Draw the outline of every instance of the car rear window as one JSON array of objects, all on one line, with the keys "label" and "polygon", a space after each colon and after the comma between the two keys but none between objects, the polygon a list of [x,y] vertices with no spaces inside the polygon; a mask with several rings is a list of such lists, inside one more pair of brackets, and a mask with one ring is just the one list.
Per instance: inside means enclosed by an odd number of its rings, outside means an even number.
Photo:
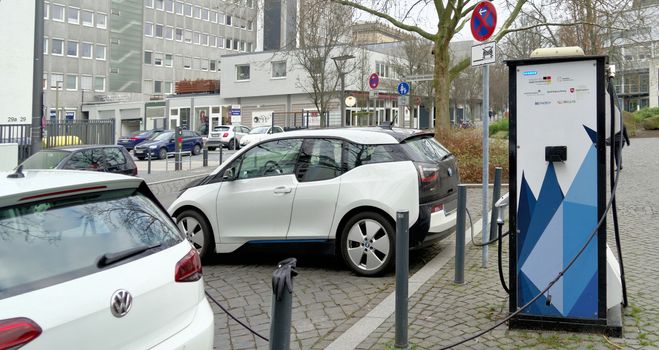
[{"label": "car rear window", "polygon": [[0,299],[63,282],[99,271],[98,263],[103,255],[121,252],[134,248],[149,246],[153,248],[125,261],[148,255],[182,241],[181,234],[165,213],[147,197],[133,190],[119,190],[55,199],[8,207],[0,208]]},{"label": "car rear window", "polygon": [[70,152],[62,151],[41,151],[36,153],[27,159],[22,163],[24,169],[54,169],[64,158],[70,154]]},{"label": "car rear window", "polygon": [[451,153],[445,148],[432,136],[428,135],[423,137],[413,138],[406,141],[402,144],[410,154],[414,161],[431,162],[439,162],[445,159]]},{"label": "car rear window", "polygon": [[228,126],[217,126],[213,128],[213,131],[227,131],[231,128]]}]

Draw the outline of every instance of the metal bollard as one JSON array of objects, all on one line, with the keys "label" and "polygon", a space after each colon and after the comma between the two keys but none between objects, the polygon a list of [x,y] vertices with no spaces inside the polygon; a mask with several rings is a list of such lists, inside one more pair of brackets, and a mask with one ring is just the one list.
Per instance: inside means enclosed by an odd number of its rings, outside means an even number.
[{"label": "metal bollard", "polygon": [[396,283],[395,306],[395,342],[394,347],[397,349],[407,349],[409,345],[408,340],[408,287],[409,265],[409,212],[406,210],[402,211],[397,211],[396,224],[396,245],[395,249],[396,253],[395,257]]},{"label": "metal bollard", "polygon": [[490,223],[490,232],[489,239],[493,240],[498,238],[497,223],[497,214],[499,210],[495,205],[501,195],[501,188],[502,168],[496,166],[494,176],[493,192],[492,201],[492,207]]},{"label": "metal bollard", "polygon": [[219,164],[221,165],[223,161],[223,147],[224,146],[220,145],[219,150]]},{"label": "metal bollard", "polygon": [[202,153],[203,161],[203,167],[207,167],[208,165],[208,151],[207,149],[203,149]]},{"label": "metal bollard", "polygon": [[151,152],[148,148],[147,150],[148,165],[147,172],[149,174],[151,174],[151,162],[152,158],[151,156]]},{"label": "metal bollard", "polygon": [[458,190],[458,202],[456,224],[455,262],[455,272],[454,283],[459,284],[464,284],[464,270],[465,248],[465,226],[466,198],[466,185],[459,185]]},{"label": "metal bollard", "polygon": [[175,153],[175,171],[179,171],[182,170],[182,161],[181,154],[182,153],[179,152]]},{"label": "metal bollard", "polygon": [[272,313],[269,342],[269,349],[274,350],[288,350],[290,347],[290,334],[292,314],[292,305],[293,277],[297,275],[295,258],[288,258],[278,263],[277,268],[273,273],[272,280],[273,295],[272,296]]}]

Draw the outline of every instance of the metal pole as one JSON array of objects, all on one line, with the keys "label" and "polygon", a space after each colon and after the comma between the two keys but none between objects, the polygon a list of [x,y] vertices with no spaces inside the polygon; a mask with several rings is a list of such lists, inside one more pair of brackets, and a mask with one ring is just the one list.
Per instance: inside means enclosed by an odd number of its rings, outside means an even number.
[{"label": "metal pole", "polygon": [[466,186],[462,185],[459,185],[458,190],[458,196],[456,224],[455,260],[455,268],[454,283],[459,284],[464,284],[464,270],[465,248],[465,223],[466,201],[467,200],[466,193]]},{"label": "metal pole", "polygon": [[409,264],[409,213],[406,209],[397,211],[396,226],[396,252],[395,259],[396,281],[395,308],[395,348],[400,349],[407,349],[409,344],[408,341],[408,286]]},{"label": "metal pole", "polygon": [[[488,177],[489,173],[488,169],[489,167],[489,66],[484,64],[483,69],[483,117],[483,168],[482,173],[483,181],[482,190],[483,194],[482,205],[482,242],[485,243],[489,241],[488,228],[488,218],[487,214],[488,210],[488,185],[489,181]],[[488,257],[488,246],[484,245],[482,252],[482,267],[487,267]]]},{"label": "metal pole", "polygon": [[146,147],[148,162],[147,174],[151,174],[151,161],[152,159],[151,154],[151,150],[147,148]]},{"label": "metal pole", "polygon": [[208,165],[208,151],[205,147],[202,152],[203,161],[203,167],[207,167]]},{"label": "metal pole", "polygon": [[290,347],[290,334],[292,314],[292,305],[293,277],[297,275],[295,258],[289,258],[279,263],[276,270],[273,272],[272,281],[273,294],[272,295],[272,312],[269,343],[269,349],[274,350],[288,350]]},{"label": "metal pole", "polygon": [[340,101],[341,111],[341,120],[340,125],[342,128],[345,127],[346,110],[345,101],[345,73],[342,71],[340,75],[341,79],[341,97],[339,103]]},{"label": "metal pole", "polygon": [[223,147],[220,143],[219,150],[219,164],[221,165],[223,161]]},{"label": "metal pole", "polygon": [[490,241],[498,237],[497,224],[497,217],[499,209],[495,207],[495,203],[497,202],[501,195],[501,187],[502,167],[496,167],[495,169],[493,190],[492,205],[492,213],[490,221]]},{"label": "metal pole", "polygon": [[42,102],[43,86],[43,62],[44,18],[44,0],[35,0],[34,39],[33,85],[32,94],[31,143],[30,150],[33,155],[42,148],[41,142],[43,130],[42,124],[43,110]]}]

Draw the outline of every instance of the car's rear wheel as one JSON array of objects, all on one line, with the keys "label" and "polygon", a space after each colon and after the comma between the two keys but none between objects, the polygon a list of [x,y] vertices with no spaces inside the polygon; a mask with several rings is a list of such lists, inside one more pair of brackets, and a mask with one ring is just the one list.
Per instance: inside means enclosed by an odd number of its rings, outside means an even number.
[{"label": "car's rear wheel", "polygon": [[395,235],[394,228],[390,222],[380,214],[373,212],[362,212],[352,217],[346,224],[341,235],[340,242],[340,250],[344,261],[352,271],[360,275],[367,276],[376,276],[385,272],[390,266],[395,254],[394,235]]},{"label": "car's rear wheel", "polygon": [[186,238],[193,246],[197,251],[203,260],[207,260],[214,250],[214,239],[209,224],[204,216],[195,210],[186,210],[177,215],[176,220],[178,226],[182,233],[184,233]]},{"label": "car's rear wheel", "polygon": [[192,152],[193,155],[197,155],[199,154],[201,150],[201,146],[197,144],[196,144],[193,149]]},{"label": "car's rear wheel", "polygon": [[167,156],[167,152],[166,148],[161,148],[159,151],[159,159],[165,159]]},{"label": "car's rear wheel", "polygon": [[235,138],[233,139],[231,139],[228,145],[228,149],[230,150],[234,150],[237,149],[237,143]]}]

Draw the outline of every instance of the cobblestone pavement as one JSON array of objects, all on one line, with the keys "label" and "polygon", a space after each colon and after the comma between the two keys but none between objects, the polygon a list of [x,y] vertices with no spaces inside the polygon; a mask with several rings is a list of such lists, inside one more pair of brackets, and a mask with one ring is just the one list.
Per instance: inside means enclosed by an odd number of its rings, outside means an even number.
[{"label": "cobblestone pavement", "polygon": [[[565,349],[659,349],[659,255],[657,248],[659,224],[656,219],[659,209],[659,163],[656,156],[659,151],[659,138],[646,139],[632,139],[632,145],[624,150],[624,162],[617,197],[623,254],[628,293],[629,305],[624,311],[623,338],[606,338],[602,335],[560,332],[548,332],[509,330],[505,325],[480,338],[457,347],[467,349]],[[507,315],[508,299],[499,283],[496,264],[496,253],[492,253],[488,268],[481,268],[480,250],[471,245],[467,251],[465,279],[465,285],[453,285],[453,260],[409,299],[409,343],[418,349],[436,349],[446,346],[486,328]],[[359,345],[358,349],[380,349],[392,347],[394,336],[393,315]],[[609,215],[609,244],[615,252],[612,221]]]}]

